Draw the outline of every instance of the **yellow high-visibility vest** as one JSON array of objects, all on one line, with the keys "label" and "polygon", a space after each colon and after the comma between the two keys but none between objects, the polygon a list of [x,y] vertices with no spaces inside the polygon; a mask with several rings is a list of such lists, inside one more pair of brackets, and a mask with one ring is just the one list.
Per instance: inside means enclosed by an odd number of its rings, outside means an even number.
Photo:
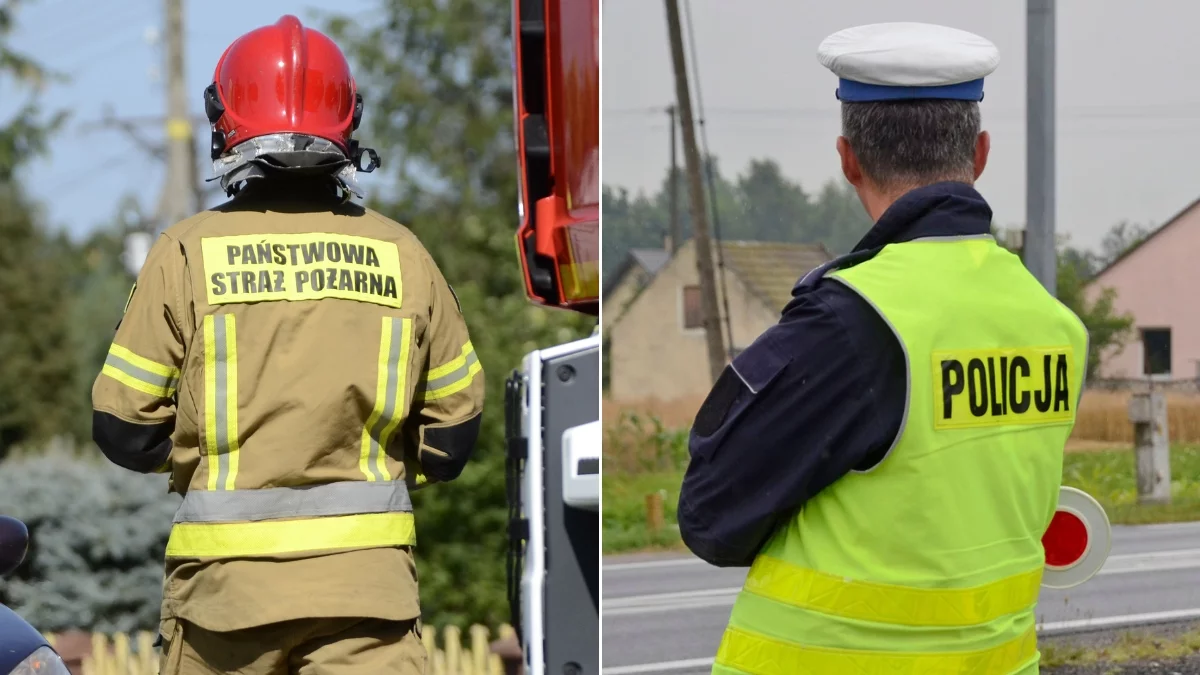
[{"label": "yellow high-visibility vest", "polygon": [[909,378],[903,426],[887,456],[872,469],[847,475],[814,497],[772,535],[752,566],[716,656],[713,673],[769,675],[913,673],[1023,675],[1039,672],[1034,612],[1045,560],[1041,539],[1057,506],[1065,444],[1073,426],[1086,369],[1088,335],[1079,318],[1042,288],[1017,257],[985,236],[923,239],[884,247],[874,258],[827,276],[857,292],[885,319],[904,348]]}]

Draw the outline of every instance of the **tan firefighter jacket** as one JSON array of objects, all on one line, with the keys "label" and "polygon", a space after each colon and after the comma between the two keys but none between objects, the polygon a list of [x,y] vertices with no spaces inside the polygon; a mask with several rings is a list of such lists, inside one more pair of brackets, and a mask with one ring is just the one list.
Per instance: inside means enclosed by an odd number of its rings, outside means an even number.
[{"label": "tan firefighter jacket", "polygon": [[229,203],[172,226],[159,238],[146,260],[93,391],[95,440],[113,462],[137,471],[170,473],[170,489],[183,495],[168,541],[164,617],[184,617],[218,631],[301,617],[339,615],[405,619],[416,615],[416,580],[409,548],[417,542],[409,491],[427,482],[451,481],[461,472],[478,436],[485,380],[456,297],[427,251],[408,229],[370,210],[337,201],[320,191],[299,198],[294,191],[252,187]]}]

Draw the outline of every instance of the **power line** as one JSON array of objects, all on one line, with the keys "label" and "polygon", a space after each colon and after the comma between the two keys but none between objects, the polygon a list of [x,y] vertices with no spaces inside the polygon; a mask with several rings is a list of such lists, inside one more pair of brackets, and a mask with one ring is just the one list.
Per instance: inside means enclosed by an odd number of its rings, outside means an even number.
[{"label": "power line", "polygon": [[109,44],[104,44],[103,48],[81,56],[71,65],[65,68],[68,74],[78,73],[98,64],[103,60],[119,50],[128,46],[133,42],[137,41],[140,36],[136,34],[126,34],[116,41]]},{"label": "power line", "polygon": [[[97,2],[87,5],[94,12],[71,12],[67,21],[62,21],[57,15],[54,22],[46,22],[50,27],[49,31],[23,31],[19,38],[38,44],[70,44],[73,51],[80,46],[105,38],[114,31],[140,21],[146,14],[145,0],[139,2],[126,4],[117,9],[113,7],[111,2]],[[74,31],[75,27],[83,30]]]},{"label": "power line", "polygon": [[[1160,121],[1176,120],[1181,121],[1200,121],[1200,104],[1193,105],[1173,104],[1168,106],[1157,105],[1120,107],[1116,106],[1101,106],[1077,109],[1071,113],[1066,109],[1060,109],[1055,116],[1060,119],[1082,120],[1087,119],[1136,119]],[[706,109],[706,115],[800,118],[804,117],[825,118],[840,117],[840,108],[834,107],[714,107]],[[606,108],[602,112],[602,116],[631,117],[660,115],[663,107]],[[983,114],[984,120],[1002,118],[1024,119],[1024,110],[1003,108],[999,109],[984,109]]]},{"label": "power line", "polygon": [[[1192,138],[1200,134],[1200,127],[1131,127],[1126,126],[1117,128],[1067,128],[1057,131],[1059,137],[1086,138],[1103,138],[1119,140],[1122,138],[1147,136],[1154,137],[1166,135]],[[827,136],[831,130],[821,127],[797,125],[770,125],[745,123],[739,124],[715,124],[713,131],[720,134],[793,136]],[[647,121],[637,126],[641,130],[657,132],[664,132],[668,130],[667,124],[656,121]],[[999,142],[994,136],[993,145]]]}]

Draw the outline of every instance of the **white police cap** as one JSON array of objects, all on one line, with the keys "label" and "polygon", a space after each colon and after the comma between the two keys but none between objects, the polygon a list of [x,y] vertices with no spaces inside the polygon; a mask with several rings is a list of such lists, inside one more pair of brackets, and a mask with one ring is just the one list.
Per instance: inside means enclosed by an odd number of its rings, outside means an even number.
[{"label": "white police cap", "polygon": [[966,31],[924,23],[902,22],[873,24],[845,29],[827,37],[818,47],[818,61],[840,78],[836,96],[843,102],[860,102],[911,99],[948,99],[978,101],[983,99],[983,78],[993,72],[999,64],[999,54],[995,45],[986,39]]}]

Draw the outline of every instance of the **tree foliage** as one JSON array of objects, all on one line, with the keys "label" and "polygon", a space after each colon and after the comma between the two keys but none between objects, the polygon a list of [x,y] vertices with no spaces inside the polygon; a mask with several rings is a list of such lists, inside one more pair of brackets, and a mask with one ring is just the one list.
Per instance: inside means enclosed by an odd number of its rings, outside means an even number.
[{"label": "tree foliage", "polygon": [[12,182],[16,168],[33,156],[44,152],[50,135],[62,124],[67,116],[61,111],[47,118],[43,113],[35,97],[49,81],[61,79],[60,75],[48,70],[31,58],[9,46],[8,39],[16,27],[16,12],[18,5],[23,4],[18,0],[0,0],[0,86],[13,87],[9,91],[23,92],[29,96],[19,107],[11,118],[0,123],[0,183]]},{"label": "tree foliage", "polygon": [[505,595],[506,504],[504,491],[503,382],[528,351],[587,336],[595,320],[532,306],[525,298],[513,241],[516,226],[517,168],[513,134],[510,41],[511,5],[497,0],[382,0],[368,25],[343,16],[326,17],[326,28],[353,61],[366,106],[360,138],[365,145],[378,148],[388,170],[384,177],[364,180],[367,188],[387,183],[370,205],[410,227],[426,246],[457,293],[487,377],[487,393],[481,438],[472,463],[457,481],[414,494],[418,533],[418,560],[423,610],[428,621],[439,625],[480,621],[495,624],[510,620]]},{"label": "tree foliage", "polygon": [[0,361],[0,457],[7,446],[31,440],[46,440],[60,433],[70,425],[70,412],[61,405],[63,391],[69,389],[76,365],[69,345],[68,308],[70,301],[63,269],[66,263],[62,241],[47,237],[36,224],[34,209],[15,182],[0,181],[0,271]]},{"label": "tree foliage", "polygon": [[[802,186],[787,179],[776,162],[770,159],[752,160],[743,174],[731,180],[723,176],[717,158],[708,158],[713,177],[716,207],[708,209],[714,236],[719,223],[721,239],[809,243],[821,243],[834,254],[847,253],[872,225],[853,189],[843,182],[828,181],[816,195],[809,194]],[[626,189],[605,186],[602,194],[603,241],[603,273],[606,280],[625,259],[630,248],[662,248],[670,229],[670,190],[672,178],[668,169],[657,192],[651,195],[640,193],[632,197]],[[692,237],[692,224],[686,179],[682,169],[675,174],[678,213],[684,239]]]},{"label": "tree foliage", "polygon": [[46,149],[46,140],[62,117],[44,120],[35,96],[50,74],[30,59],[7,46],[7,39],[15,27],[16,1],[0,3],[0,84],[15,93],[23,92],[29,96],[12,118],[0,121],[0,305],[0,407],[0,458],[10,444],[33,439],[46,440],[70,425],[70,412],[58,405],[61,391],[68,388],[75,369],[68,339],[67,307],[69,300],[63,272],[68,257],[64,249],[65,240],[48,236],[39,224],[40,215],[16,180],[18,168]]},{"label": "tree foliage", "polygon": [[1083,321],[1089,332],[1088,379],[1096,378],[1103,356],[1110,356],[1121,351],[1135,336],[1133,316],[1127,313],[1118,313],[1115,306],[1118,292],[1111,288],[1098,288],[1089,300],[1088,285],[1101,270],[1140,245],[1153,230],[1146,226],[1122,221],[1112,225],[1103,238],[1098,251],[1089,251],[1066,245],[1059,248],[1057,276],[1057,297]]}]

